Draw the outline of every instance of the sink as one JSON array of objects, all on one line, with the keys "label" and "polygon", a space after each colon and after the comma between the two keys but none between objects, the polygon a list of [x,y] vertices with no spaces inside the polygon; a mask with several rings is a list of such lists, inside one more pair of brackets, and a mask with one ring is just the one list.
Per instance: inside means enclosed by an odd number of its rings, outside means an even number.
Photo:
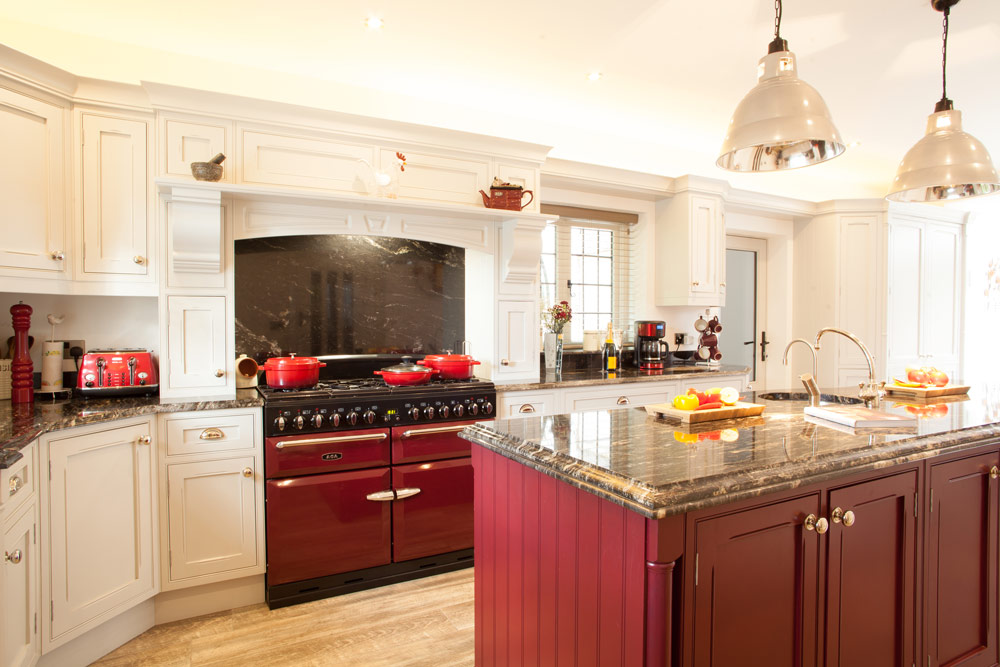
[{"label": "sink", "polygon": [[[768,392],[756,395],[756,398],[772,401],[798,401],[809,402],[809,394],[802,392]],[[826,394],[821,394],[820,397],[821,402],[829,403],[848,404],[863,404],[861,398],[845,396]]]}]

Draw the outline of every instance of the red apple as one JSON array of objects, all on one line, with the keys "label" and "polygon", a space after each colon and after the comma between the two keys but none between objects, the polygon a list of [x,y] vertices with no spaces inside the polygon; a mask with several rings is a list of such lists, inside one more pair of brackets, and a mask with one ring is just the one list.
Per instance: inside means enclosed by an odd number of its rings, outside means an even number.
[{"label": "red apple", "polygon": [[928,381],[938,387],[942,387],[948,384],[949,378],[947,374],[935,368],[928,374]]},{"label": "red apple", "polygon": [[923,384],[928,383],[928,378],[926,374],[922,369],[916,368],[906,368],[907,378],[910,382],[915,382]]}]

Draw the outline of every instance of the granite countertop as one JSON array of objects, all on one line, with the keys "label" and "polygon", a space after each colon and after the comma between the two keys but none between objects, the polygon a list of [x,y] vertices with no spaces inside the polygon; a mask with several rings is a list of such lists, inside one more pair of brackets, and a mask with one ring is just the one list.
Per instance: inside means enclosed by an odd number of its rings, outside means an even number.
[{"label": "granite countertop", "polygon": [[0,469],[5,468],[21,458],[20,451],[42,433],[90,424],[99,423],[164,412],[179,412],[263,406],[263,401],[256,389],[239,389],[234,399],[203,398],[187,398],[180,400],[162,399],[156,396],[139,396],[108,398],[76,398],[58,401],[36,401],[30,404],[13,404],[9,401],[0,401]]},{"label": "granite countertop", "polygon": [[515,381],[507,383],[495,381],[497,392],[532,390],[557,389],[594,385],[665,381],[676,379],[688,379],[709,378],[715,375],[730,375],[745,374],[749,372],[749,367],[739,365],[699,366],[691,364],[671,366],[661,371],[643,371],[631,366],[619,370],[614,377],[609,377],[601,371],[592,369],[565,371],[559,374],[542,372],[538,382]]},{"label": "granite countertop", "polygon": [[[647,517],[658,518],[825,481],[852,472],[862,472],[970,448],[991,439],[1000,440],[1000,384],[973,387],[968,396],[936,401],[939,407],[929,411],[925,401],[886,398],[882,409],[903,414],[924,409],[916,427],[892,430],[874,429],[854,431],[846,427],[822,425],[802,414],[806,402],[765,400],[753,392],[742,399],[767,405],[762,416],[705,423],[689,426],[650,415],[642,408],[577,412],[565,415],[500,419],[469,426],[461,436],[504,456],[631,509]],[[906,403],[926,404],[907,410]],[[847,389],[830,393],[853,395]]]}]

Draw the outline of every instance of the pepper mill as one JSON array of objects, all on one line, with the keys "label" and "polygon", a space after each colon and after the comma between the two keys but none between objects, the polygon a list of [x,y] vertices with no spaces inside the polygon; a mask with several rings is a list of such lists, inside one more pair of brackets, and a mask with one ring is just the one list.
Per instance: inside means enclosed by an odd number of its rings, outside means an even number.
[{"label": "pepper mill", "polygon": [[30,317],[33,311],[30,306],[20,302],[10,307],[14,332],[11,389],[11,399],[13,404],[32,403],[34,399],[33,382],[33,366],[29,352],[29,339]]}]

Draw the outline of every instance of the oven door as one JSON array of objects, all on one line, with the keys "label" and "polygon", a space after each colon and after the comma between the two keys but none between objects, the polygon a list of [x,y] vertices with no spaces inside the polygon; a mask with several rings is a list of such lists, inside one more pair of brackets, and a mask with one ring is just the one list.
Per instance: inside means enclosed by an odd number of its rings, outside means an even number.
[{"label": "oven door", "polygon": [[393,561],[399,562],[473,547],[473,470],[470,457],[425,463],[394,466],[392,470],[392,480],[397,499],[392,505],[394,532]]},{"label": "oven door", "polygon": [[430,426],[397,426],[392,428],[392,459],[394,464],[463,457],[469,457],[471,453],[471,443],[459,437],[458,433],[466,427],[481,420],[460,421]]},{"label": "oven door", "polygon": [[266,505],[268,561],[267,578],[270,586],[388,564],[391,560],[391,508],[393,495],[389,468],[378,468],[271,480],[267,481],[267,501]]},{"label": "oven door", "polygon": [[265,471],[267,479],[383,466],[389,465],[389,429],[384,428],[271,437],[265,439]]}]

